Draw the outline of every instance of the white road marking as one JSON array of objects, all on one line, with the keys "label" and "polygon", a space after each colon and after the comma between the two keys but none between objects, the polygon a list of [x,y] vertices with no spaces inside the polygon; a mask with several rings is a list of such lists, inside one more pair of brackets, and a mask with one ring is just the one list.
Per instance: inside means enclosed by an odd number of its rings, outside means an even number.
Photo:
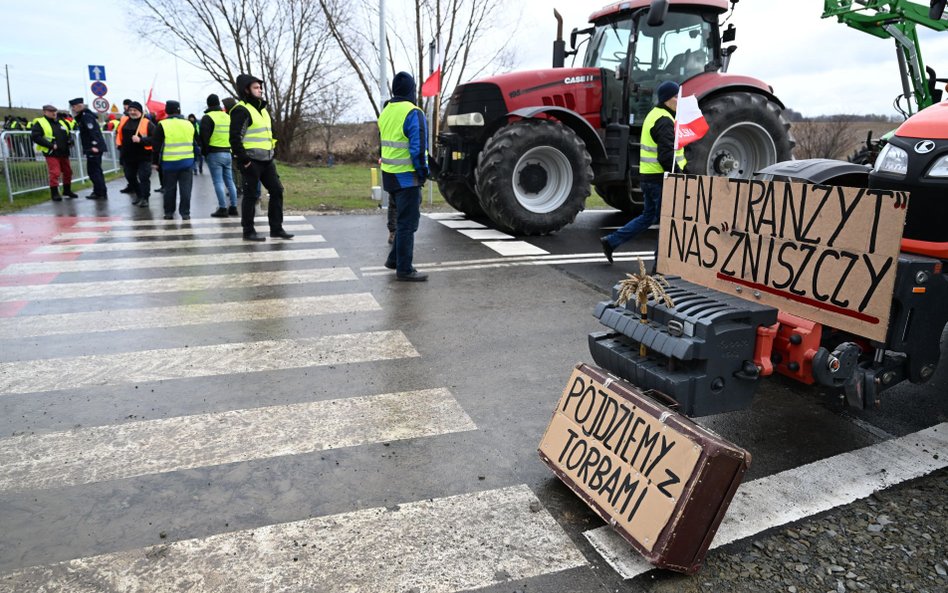
[{"label": "white road marking", "polygon": [[[453,262],[419,263],[414,264],[419,270],[430,271],[450,271],[544,265],[564,265],[584,263],[605,263],[607,258],[601,253],[583,253],[581,254],[560,254],[467,260]],[[655,253],[651,251],[617,253],[613,256],[616,262],[633,262],[639,259],[651,262]],[[381,266],[368,266],[360,269],[363,276],[373,276],[390,275],[394,272]]]},{"label": "white road marking", "polygon": [[451,220],[464,219],[465,215],[460,212],[433,212],[424,214],[424,216],[436,221],[445,220]]},{"label": "white road marking", "polygon": [[455,229],[485,229],[486,227],[482,224],[469,220],[443,219],[438,221],[439,223],[448,228]]},{"label": "white road marking", "polygon": [[[160,220],[132,220],[80,221],[75,224],[73,228],[126,227],[152,226],[165,227],[177,227],[186,228],[190,225],[201,224],[211,224],[218,225],[229,222],[235,222],[237,218],[194,218],[188,222],[176,218],[170,221]],[[283,222],[306,222],[306,217],[297,215],[284,216]],[[266,216],[259,216],[254,219],[254,223],[267,224],[268,220]]]},{"label": "white road marking", "polygon": [[336,251],[330,248],[316,249],[269,249],[268,245],[286,245],[290,241],[251,245],[253,250],[241,253],[186,255],[125,258],[96,259],[63,261],[14,263],[0,270],[0,275],[11,275],[103,271],[133,270],[157,268],[200,266],[217,269],[222,265],[283,261],[296,261],[316,259],[330,259],[338,257]]},{"label": "white road marking", "polygon": [[168,472],[376,443],[476,430],[476,426],[448,390],[442,388],[187,416],[0,439],[0,491],[57,488]]},{"label": "white road marking", "polygon": [[[844,505],[900,483],[926,475],[948,466],[948,423],[943,423],[919,432],[818,461],[749,482],[740,486],[713,541],[714,548]],[[652,570],[653,566],[647,562],[610,528],[606,526],[584,532],[587,539],[624,579],[630,579]]]},{"label": "white road marking", "polygon": [[165,593],[173,591],[199,591],[203,593],[232,593],[237,590],[264,593],[294,593],[304,591],[342,593],[387,593],[414,590],[430,593],[452,593],[586,566],[585,558],[525,484],[505,488],[368,509],[221,534],[23,569],[4,576],[0,582],[0,593],[42,590],[46,593],[101,593],[105,591],[134,591],[138,593]]},{"label": "white road marking", "polygon": [[59,314],[25,315],[0,319],[0,338],[17,339],[42,336],[135,330],[270,319],[274,319],[381,310],[380,306],[370,293],[346,294],[223,302],[204,304],[190,304],[145,308],[125,309]]},{"label": "white road marking", "polygon": [[504,256],[540,255],[549,253],[548,251],[526,242],[522,241],[484,241],[482,244]]},{"label": "white road marking", "polygon": [[[238,226],[222,226],[218,227],[206,226],[197,226],[193,227],[187,227],[164,229],[109,230],[99,231],[80,231],[64,232],[54,237],[53,242],[92,239],[133,238],[142,237],[165,236],[235,235],[242,236],[242,229]],[[307,222],[302,224],[285,224],[284,228],[287,232],[306,231],[314,230],[313,226]]]},{"label": "white road marking", "polygon": [[379,331],[294,340],[290,339],[151,350],[113,354],[70,357],[0,363],[0,394],[31,393],[96,386],[112,385],[279,370],[396,359],[420,356],[401,331]]},{"label": "white road marking", "polygon": [[[108,242],[87,244],[63,245],[45,245],[33,250],[31,254],[88,253],[118,252],[127,251],[187,249],[235,246],[247,246],[241,236],[230,238],[219,238],[172,240]],[[325,243],[324,237],[317,234],[297,234],[292,240],[294,244]]]},{"label": "white road marking", "polygon": [[306,268],[300,270],[211,275],[205,276],[186,276],[132,280],[127,280],[0,286],[0,302],[21,300],[34,301],[73,298],[113,296],[190,291],[215,291],[223,289],[307,284],[312,283],[355,280],[357,275],[349,268]]},{"label": "white road marking", "polygon": [[508,234],[492,229],[463,229],[458,232],[474,240],[512,240],[515,238]]}]

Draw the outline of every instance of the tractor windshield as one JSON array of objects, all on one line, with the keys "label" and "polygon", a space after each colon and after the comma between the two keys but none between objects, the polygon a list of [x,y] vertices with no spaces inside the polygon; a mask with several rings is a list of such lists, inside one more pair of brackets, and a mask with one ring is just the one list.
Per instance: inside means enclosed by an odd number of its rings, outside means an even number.
[{"label": "tractor windshield", "polygon": [[642,17],[639,22],[641,27],[638,33],[634,59],[632,66],[632,77],[634,81],[641,82],[671,79],[679,83],[705,71],[705,67],[714,59],[711,49],[713,45],[712,33],[714,28],[704,15],[698,13],[680,12],[670,12],[662,25],[658,27],[649,27]]},{"label": "tractor windshield", "polygon": [[587,49],[583,65],[585,67],[613,69],[620,64],[626,61],[629,39],[632,28],[632,17],[621,20],[617,20],[597,25]]}]

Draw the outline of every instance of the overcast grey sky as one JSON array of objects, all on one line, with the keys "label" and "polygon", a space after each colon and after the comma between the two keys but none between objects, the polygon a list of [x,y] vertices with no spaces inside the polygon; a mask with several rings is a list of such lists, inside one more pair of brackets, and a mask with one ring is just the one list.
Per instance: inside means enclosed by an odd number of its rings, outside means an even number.
[{"label": "overcast grey sky", "polygon": [[[120,0],[88,0],[70,7],[56,0],[5,1],[5,26],[0,41],[0,59],[9,66],[13,105],[37,107],[48,101],[64,109],[71,97],[82,96],[91,101],[87,65],[105,65],[109,90],[107,100],[120,103],[123,98],[142,99],[154,80],[155,98],[161,100],[178,97],[178,83],[184,113],[201,113],[208,93],[226,94],[207,75],[181,61],[176,59],[135,37],[127,9],[130,3]],[[890,104],[900,90],[894,44],[850,29],[833,21],[819,19],[823,3],[818,0],[741,0],[731,21],[738,27],[737,46],[729,71],[755,76],[772,85],[785,104],[807,115],[834,113],[895,113]],[[523,11],[516,46],[521,69],[549,67],[556,24],[551,11],[556,7],[564,15],[566,32],[586,24],[589,14],[608,2],[579,2],[563,0],[511,0],[511,15]],[[948,33],[938,34],[923,31],[923,54],[941,76],[948,76]],[[399,0],[387,0],[390,11],[397,8]],[[5,89],[1,88],[2,103],[6,105]]]}]

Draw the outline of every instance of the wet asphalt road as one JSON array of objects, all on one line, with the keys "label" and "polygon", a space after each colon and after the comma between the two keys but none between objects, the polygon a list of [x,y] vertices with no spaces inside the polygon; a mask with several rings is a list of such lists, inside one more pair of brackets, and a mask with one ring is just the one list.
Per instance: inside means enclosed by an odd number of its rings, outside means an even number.
[{"label": "wet asphalt road", "polygon": [[[356,432],[345,417],[311,423],[318,446],[280,453],[184,463],[157,472],[146,468],[128,477],[82,476],[73,483],[57,483],[54,471],[47,486],[6,486],[0,500],[0,591],[23,590],[22,569],[105,554],[132,553],[142,549],[336,515],[348,519],[369,508],[398,509],[414,503],[523,487],[541,503],[530,511],[551,516],[569,543],[523,567],[498,566],[486,577],[456,576],[457,566],[477,563],[452,549],[450,535],[432,535],[424,548],[434,555],[445,554],[438,570],[373,588],[373,547],[355,562],[364,569],[316,579],[302,568],[299,591],[385,590],[584,591],[651,591],[662,582],[661,572],[624,582],[589,545],[582,533],[603,524],[540,463],[535,450],[574,364],[590,361],[585,336],[600,327],[590,313],[624,274],[638,269],[633,260],[607,265],[599,250],[597,236],[625,221],[620,213],[588,212],[555,236],[526,239],[552,257],[507,257],[452,228],[424,216],[414,245],[416,265],[432,274],[427,284],[400,283],[381,267],[388,249],[383,215],[307,215],[305,220],[324,243],[285,242],[254,246],[238,241],[210,247],[82,252],[75,261],[122,260],[142,263],[125,269],[60,272],[52,278],[5,276],[0,287],[28,283],[118,283],[135,279],[175,279],[232,274],[307,274],[315,269],[351,272],[351,279],[318,283],[243,285],[120,294],[101,288],[95,296],[25,300],[9,318],[128,311],[146,316],[158,308],[210,306],[208,317],[187,325],[134,326],[23,337],[11,331],[0,336],[1,363],[20,364],[55,358],[59,384],[45,372],[37,390],[17,386],[0,398],[0,446],[33,434],[41,450],[47,439],[71,431],[102,427],[103,436],[88,434],[87,443],[109,442],[108,432],[151,422],[270,407],[275,408],[443,388],[451,398],[434,413],[460,416],[455,429],[431,428],[334,445],[331,439]],[[847,411],[834,396],[777,377],[764,383],[751,410],[701,419],[701,423],[752,452],[753,462],[745,480],[760,478],[946,422],[948,373],[944,364],[928,385],[904,385],[885,393],[881,410]],[[326,336],[354,336],[343,354],[390,339],[390,332],[402,332],[414,353],[365,356],[358,360],[322,360],[322,353],[299,365],[268,370],[255,366],[268,352],[219,350],[221,344],[289,341],[290,348]],[[294,310],[286,316],[218,318],[226,303],[337,297],[351,301],[351,294],[366,294],[378,304],[363,310]],[[103,205],[84,200],[37,206],[21,214],[51,220],[54,216],[144,218],[111,183],[111,199]],[[221,264],[223,258],[255,251],[282,252],[331,248],[338,257]],[[159,219],[154,226],[121,227],[139,230],[164,229],[167,235],[100,238],[97,243],[198,239],[180,220],[169,229]],[[521,530],[514,519],[484,526],[481,537],[501,540],[500,557],[525,552],[496,529]],[[193,217],[205,217],[215,206],[207,176],[196,178]],[[93,474],[116,452],[83,454],[74,450],[64,464],[77,463]],[[199,255],[201,266],[157,268],[148,263],[170,255]],[[199,373],[193,366],[174,371],[186,348],[209,353]],[[651,231],[622,250],[652,251],[657,231]],[[258,444],[222,437],[221,449],[252,449]],[[392,538],[412,539],[415,527],[395,522]],[[166,445],[187,459],[193,437]],[[275,429],[258,440],[305,440]],[[172,422],[163,434],[171,440],[189,433]],[[552,256],[586,254],[583,263],[567,263]],[[393,424],[417,412],[402,409],[391,414]],[[0,454],[10,463],[18,449],[9,445]],[[222,231],[240,228],[233,218],[218,225]],[[175,590],[219,590],[193,583]],[[151,217],[160,219],[158,200],[152,199]],[[386,565],[408,557],[384,557]],[[15,261],[36,261],[28,252]],[[221,233],[199,238],[240,237]],[[98,378],[79,381],[84,371]],[[234,583],[251,577],[237,573]]]}]

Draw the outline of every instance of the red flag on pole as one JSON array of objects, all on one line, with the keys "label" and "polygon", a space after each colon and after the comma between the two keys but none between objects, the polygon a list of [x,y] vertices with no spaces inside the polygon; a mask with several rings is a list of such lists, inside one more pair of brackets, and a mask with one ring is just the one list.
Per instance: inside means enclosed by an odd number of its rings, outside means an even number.
[{"label": "red flag on pole", "polygon": [[146,103],[146,107],[149,112],[155,114],[157,120],[159,121],[166,118],[165,108],[165,104],[166,103],[152,100],[152,93],[153,89],[150,89]]},{"label": "red flag on pole", "polygon": [[437,59],[437,63],[434,70],[428,78],[424,82],[422,86],[422,97],[431,97],[439,95],[441,91],[441,75],[443,58],[441,54],[440,39],[438,40]]},{"label": "red flag on pole", "polygon": [[693,94],[685,97],[679,97],[676,113],[676,149],[681,148],[691,143],[701,139],[707,132],[709,128],[708,124],[699,107],[697,99]]}]

